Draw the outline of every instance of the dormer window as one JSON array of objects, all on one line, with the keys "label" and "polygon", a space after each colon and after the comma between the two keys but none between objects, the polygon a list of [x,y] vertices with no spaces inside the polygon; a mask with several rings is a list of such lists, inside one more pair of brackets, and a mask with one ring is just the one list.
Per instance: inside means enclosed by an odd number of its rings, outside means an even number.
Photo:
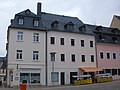
[{"label": "dormer window", "polygon": [[117,42],[118,40],[116,36],[113,36],[112,39],[114,42]]},{"label": "dormer window", "polygon": [[66,30],[74,30],[74,25],[71,21],[67,23],[64,27]]},{"label": "dormer window", "polygon": [[95,29],[96,31],[101,32],[102,30],[102,26],[97,26]]},{"label": "dormer window", "polygon": [[34,20],[33,22],[34,26],[39,26],[39,21],[38,20]]},{"label": "dormer window", "polygon": [[99,36],[99,40],[100,38],[103,42],[105,39],[105,35],[101,34]]},{"label": "dormer window", "polygon": [[57,20],[55,21],[51,24],[51,28],[56,29],[58,29],[59,22]]},{"label": "dormer window", "polygon": [[85,25],[81,25],[83,26],[79,27],[79,31],[82,32],[86,32],[86,26]]},{"label": "dormer window", "polygon": [[18,23],[20,24],[18,25],[23,25],[24,19],[23,18],[19,18]]},{"label": "dormer window", "polygon": [[116,28],[114,28],[111,32],[115,34],[117,34],[118,29]]}]

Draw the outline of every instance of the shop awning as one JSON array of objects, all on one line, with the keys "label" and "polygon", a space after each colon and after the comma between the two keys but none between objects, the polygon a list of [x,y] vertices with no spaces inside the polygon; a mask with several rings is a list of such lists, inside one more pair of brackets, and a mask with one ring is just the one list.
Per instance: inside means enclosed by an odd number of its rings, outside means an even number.
[{"label": "shop awning", "polygon": [[93,67],[87,67],[85,68],[80,68],[80,70],[82,70],[84,72],[91,72],[102,71],[102,69]]}]

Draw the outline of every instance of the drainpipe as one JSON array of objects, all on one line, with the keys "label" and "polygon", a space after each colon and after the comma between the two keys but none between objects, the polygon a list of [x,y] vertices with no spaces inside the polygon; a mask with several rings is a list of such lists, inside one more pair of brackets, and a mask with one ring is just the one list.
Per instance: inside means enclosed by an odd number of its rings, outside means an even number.
[{"label": "drainpipe", "polygon": [[45,45],[46,43],[45,48],[45,78],[46,82],[45,84],[47,87],[48,83],[48,68],[47,55],[48,51],[47,44],[47,36],[48,32],[46,28],[46,25],[45,28],[46,33],[45,40]]}]

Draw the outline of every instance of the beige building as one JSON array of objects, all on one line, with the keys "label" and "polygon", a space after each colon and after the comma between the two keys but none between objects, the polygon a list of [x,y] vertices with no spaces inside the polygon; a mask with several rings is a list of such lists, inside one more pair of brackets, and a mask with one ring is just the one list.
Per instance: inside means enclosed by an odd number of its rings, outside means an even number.
[{"label": "beige building", "polygon": [[114,28],[118,28],[120,31],[120,16],[114,15],[111,23],[110,27]]}]

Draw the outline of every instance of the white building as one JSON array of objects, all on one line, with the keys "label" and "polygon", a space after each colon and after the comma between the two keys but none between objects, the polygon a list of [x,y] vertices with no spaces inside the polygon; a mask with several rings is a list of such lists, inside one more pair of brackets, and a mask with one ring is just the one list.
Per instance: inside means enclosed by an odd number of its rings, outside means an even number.
[{"label": "white building", "polygon": [[[37,15],[33,13],[28,9],[15,15],[15,19],[11,20],[11,24],[8,28],[8,66],[7,85],[12,86],[16,86],[26,80],[28,84],[49,85],[60,85],[73,83],[74,78],[72,76],[78,75],[81,74],[86,74],[87,70],[84,68],[91,68],[91,72],[93,67],[97,70],[96,54],[95,39],[94,35],[93,35],[91,30],[82,23],[78,18],[74,17],[65,16],[41,12],[41,3],[38,3],[37,14]],[[55,51],[55,62],[51,61],[51,57],[50,53]],[[53,79],[52,77],[53,74]]]}]

